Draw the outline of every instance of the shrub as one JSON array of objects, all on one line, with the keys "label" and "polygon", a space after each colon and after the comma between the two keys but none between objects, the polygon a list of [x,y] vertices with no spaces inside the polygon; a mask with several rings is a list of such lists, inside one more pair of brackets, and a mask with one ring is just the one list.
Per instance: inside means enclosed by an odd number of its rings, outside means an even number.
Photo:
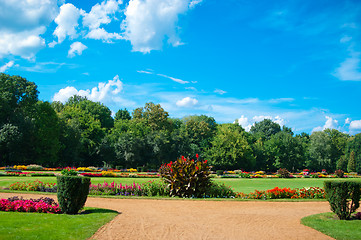
[{"label": "shrub", "polygon": [[78,172],[76,170],[68,168],[64,169],[61,171],[61,173],[64,177],[65,176],[77,176],[78,174]]},{"label": "shrub", "polygon": [[288,170],[285,168],[280,168],[277,172],[277,175],[278,173],[279,177],[284,178],[290,178],[290,174]]},{"label": "shrub", "polygon": [[159,172],[164,181],[169,184],[170,192],[170,196],[189,197],[200,197],[205,194],[207,189],[210,185],[210,174],[209,167],[207,164],[207,160],[203,161],[198,160],[198,154],[197,156],[197,160],[195,161],[188,158],[182,157],[173,162],[167,163],[169,164],[164,164],[160,167]]},{"label": "shrub", "polygon": [[353,212],[355,212],[359,205],[361,190],[361,183],[353,181],[325,181],[324,183],[326,194],[327,199],[330,204],[331,210],[338,216],[340,220],[348,220]]},{"label": "shrub", "polygon": [[82,209],[86,201],[89,192],[90,178],[86,177],[70,176],[57,176],[57,181],[58,191],[57,195],[60,207],[62,211],[67,214],[76,214],[81,209]]},{"label": "shrub", "polygon": [[116,174],[110,171],[102,171],[101,173],[103,177],[116,177]]},{"label": "shrub", "polygon": [[266,192],[267,196],[271,199],[289,198],[293,198],[292,197],[296,192],[296,190],[292,190],[289,188],[282,188],[275,187],[274,189],[268,190]]},{"label": "shrub", "polygon": [[216,173],[217,176],[220,176],[224,174],[224,171],[222,170],[217,170]]},{"label": "shrub", "polygon": [[241,174],[240,172],[240,177],[243,178],[251,178],[251,175],[249,173],[243,172]]},{"label": "shrub", "polygon": [[148,196],[168,196],[170,195],[170,191],[169,187],[165,182],[155,181],[149,181],[145,183],[143,183],[142,187],[143,195]]},{"label": "shrub", "polygon": [[218,184],[214,182],[212,182],[206,192],[204,196],[204,197],[217,198],[228,198],[235,197],[236,194],[231,187],[227,186],[224,184]]},{"label": "shrub", "polygon": [[144,167],[137,167],[137,172],[144,172]]},{"label": "shrub", "polygon": [[28,165],[26,169],[26,170],[31,171],[41,171],[45,169],[40,165],[32,164],[30,165]]},{"label": "shrub", "polygon": [[55,186],[55,183],[44,183],[38,180],[36,180],[32,182],[17,182],[10,185],[9,189],[11,190],[30,191],[52,192],[57,192],[57,186]]},{"label": "shrub", "polygon": [[335,175],[339,178],[343,178],[344,176],[344,171],[340,169],[335,171]]},{"label": "shrub", "polygon": [[91,184],[90,187],[89,193],[92,195],[113,195],[132,196],[141,196],[142,194],[142,190],[141,185],[134,183],[130,185],[123,185],[120,183],[119,185],[113,181],[110,185],[106,182],[102,183],[104,184],[99,184],[95,185]]}]

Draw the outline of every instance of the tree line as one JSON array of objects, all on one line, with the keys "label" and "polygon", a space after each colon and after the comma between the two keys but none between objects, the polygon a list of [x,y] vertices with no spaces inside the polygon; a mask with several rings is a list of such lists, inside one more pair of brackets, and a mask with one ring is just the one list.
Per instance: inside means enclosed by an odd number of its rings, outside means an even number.
[{"label": "tree line", "polygon": [[259,170],[273,172],[280,168],[285,168],[292,172],[306,168],[316,171],[326,170],[330,172],[340,169],[350,172],[361,172],[361,133],[352,136],[334,129],[328,129],[310,134],[304,133],[295,135],[290,128],[278,124],[268,119],[255,123],[247,133],[237,122],[218,124],[213,117],[202,115],[186,116],[182,118],[171,118],[161,105],[150,102],[130,112],[126,109],[119,109],[113,118],[110,109],[105,105],[80,96],[73,96],[65,103],[40,101],[36,84],[18,76],[12,76],[1,73],[0,78],[0,157],[1,165],[37,164],[50,167],[64,166],[108,166],[124,168],[143,166],[149,169],[158,169],[162,163],[169,162],[182,155],[194,158],[197,153],[203,159],[207,159],[214,170],[219,169],[226,170],[241,169],[246,171]]}]

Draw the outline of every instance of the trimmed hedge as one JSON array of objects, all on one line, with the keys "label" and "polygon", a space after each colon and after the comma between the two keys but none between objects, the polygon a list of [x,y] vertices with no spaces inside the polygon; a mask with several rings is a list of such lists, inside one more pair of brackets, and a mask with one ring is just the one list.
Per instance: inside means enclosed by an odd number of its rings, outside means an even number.
[{"label": "trimmed hedge", "polygon": [[361,182],[351,181],[347,181],[325,181],[324,184],[327,199],[330,204],[331,210],[338,216],[340,220],[346,220],[350,219],[351,214],[356,211],[359,206],[359,204],[361,193]]},{"label": "trimmed hedge", "polygon": [[89,191],[90,181],[90,177],[68,176],[57,176],[57,182],[58,190],[57,194],[59,205],[63,213],[70,214],[77,214],[81,208],[82,209],[85,204]]}]

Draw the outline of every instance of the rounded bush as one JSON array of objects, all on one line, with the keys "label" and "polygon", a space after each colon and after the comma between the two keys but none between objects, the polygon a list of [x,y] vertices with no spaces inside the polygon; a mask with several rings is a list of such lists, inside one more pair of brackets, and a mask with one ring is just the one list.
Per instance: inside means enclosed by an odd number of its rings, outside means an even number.
[{"label": "rounded bush", "polygon": [[63,213],[70,214],[77,214],[81,208],[82,209],[85,204],[89,191],[90,181],[90,177],[68,176],[57,176],[57,182],[58,190],[57,194],[59,205]]}]

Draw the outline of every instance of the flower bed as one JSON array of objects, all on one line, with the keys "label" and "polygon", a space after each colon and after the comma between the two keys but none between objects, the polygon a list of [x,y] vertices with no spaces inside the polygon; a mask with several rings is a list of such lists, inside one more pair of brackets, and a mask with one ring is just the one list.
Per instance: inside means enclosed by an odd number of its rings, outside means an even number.
[{"label": "flower bed", "polygon": [[56,204],[54,200],[50,198],[45,198],[35,199],[25,200],[22,198],[15,197],[11,198],[5,199],[0,199],[0,211],[15,212],[28,212],[49,213],[62,213],[58,204]]},{"label": "flower bed", "polygon": [[275,189],[272,189],[264,191],[254,190],[256,191],[248,194],[242,193],[238,193],[235,198],[248,199],[261,199],[265,200],[270,199],[281,199],[285,198],[292,199],[325,199],[326,197],[325,192],[323,188],[314,187],[297,189],[283,188],[282,189],[277,187],[273,188]]},{"label": "flower bed", "polygon": [[9,189],[11,190],[30,191],[52,192],[57,192],[57,188],[56,183],[44,183],[38,180],[36,180],[32,182],[17,182],[10,185]]},{"label": "flower bed", "polygon": [[106,181],[102,184],[96,184],[98,185],[92,184],[90,185],[89,194],[92,195],[113,195],[132,196],[142,196],[142,190],[141,185],[134,183],[131,185],[124,185],[113,182],[109,185]]}]

